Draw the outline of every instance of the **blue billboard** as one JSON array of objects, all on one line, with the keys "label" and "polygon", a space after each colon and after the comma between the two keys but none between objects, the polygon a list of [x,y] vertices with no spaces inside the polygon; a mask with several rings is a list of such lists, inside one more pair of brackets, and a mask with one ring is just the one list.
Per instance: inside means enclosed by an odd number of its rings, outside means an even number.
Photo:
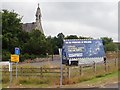
[{"label": "blue billboard", "polygon": [[89,40],[85,39],[86,40],[82,39],[84,40],[80,39],[67,39],[69,40],[64,40],[63,49],[62,47],[62,52],[63,58],[92,58],[101,57],[105,56],[104,48],[103,45],[102,40],[98,40],[92,39]]}]

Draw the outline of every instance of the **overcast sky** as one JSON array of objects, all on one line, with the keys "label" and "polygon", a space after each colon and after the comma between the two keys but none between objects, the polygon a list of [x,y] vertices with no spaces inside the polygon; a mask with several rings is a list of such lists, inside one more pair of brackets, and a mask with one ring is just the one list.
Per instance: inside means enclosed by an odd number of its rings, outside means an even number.
[{"label": "overcast sky", "polygon": [[96,1],[90,2],[68,2],[70,1],[64,2],[41,2],[37,1],[33,2],[28,1],[24,2],[14,2],[15,0],[12,2],[2,2],[2,9],[14,10],[16,12],[21,16],[23,16],[22,22],[25,23],[35,22],[35,15],[37,7],[38,2],[40,5],[42,16],[42,25],[45,35],[47,36],[52,35],[50,36],[55,36],[59,33],[62,32],[65,36],[70,35],[74,35],[91,37],[96,38],[105,37],[109,37],[113,38],[114,41],[118,41],[118,7],[117,2],[94,2]]}]

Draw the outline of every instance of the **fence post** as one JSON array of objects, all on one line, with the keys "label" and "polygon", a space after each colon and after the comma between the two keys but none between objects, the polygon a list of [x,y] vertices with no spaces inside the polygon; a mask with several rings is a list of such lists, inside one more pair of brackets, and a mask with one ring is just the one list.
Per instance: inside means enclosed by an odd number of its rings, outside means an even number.
[{"label": "fence post", "polygon": [[105,66],[105,73],[107,70],[107,61],[104,62]]},{"label": "fence post", "polygon": [[22,66],[20,72],[21,70],[20,74],[21,72],[21,77],[23,72],[22,71]]},{"label": "fence post", "polygon": [[93,70],[95,74],[96,72],[96,64],[97,63],[93,62]]},{"label": "fence post", "polygon": [[64,78],[65,68],[62,68],[62,78]]},{"label": "fence post", "polygon": [[43,68],[41,67],[40,69],[41,77],[43,77]]},{"label": "fence post", "polygon": [[68,66],[67,71],[67,76],[70,80],[70,68]]},{"label": "fence post", "polygon": [[109,73],[110,69],[109,63],[107,67],[108,67],[108,71]]},{"label": "fence post", "polygon": [[117,58],[115,58],[115,66],[117,66]]},{"label": "fence post", "polygon": [[82,65],[80,65],[80,75],[81,77],[83,72],[82,71]]}]

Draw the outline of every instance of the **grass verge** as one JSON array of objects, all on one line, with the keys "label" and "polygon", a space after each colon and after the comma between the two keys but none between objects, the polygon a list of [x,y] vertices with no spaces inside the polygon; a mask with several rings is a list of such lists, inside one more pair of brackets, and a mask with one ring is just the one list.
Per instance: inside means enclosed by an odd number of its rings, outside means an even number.
[{"label": "grass verge", "polygon": [[[85,88],[96,87],[103,88],[103,86],[107,84],[111,84],[115,82],[118,82],[118,72],[116,71],[117,72],[110,73],[105,75],[97,76],[91,79],[89,79],[85,81],[81,81],[75,84],[68,85],[64,85],[63,88]],[[120,74],[120,71],[119,72]]]},{"label": "grass verge", "polygon": [[[78,71],[79,71],[79,67],[78,69],[74,68],[71,72],[72,72],[71,75],[71,77],[70,78],[66,77],[63,78],[63,85],[65,85],[70,84],[68,85],[79,83],[85,82],[89,81],[94,84],[102,82],[103,83],[105,83],[101,81],[103,81],[107,78],[118,77],[118,73],[117,69],[118,71],[117,67],[114,66],[114,63],[113,65],[111,64],[107,70],[107,71],[104,70],[104,66],[100,65],[102,66],[97,67],[97,69],[95,73],[94,70],[92,68],[84,69],[83,71],[83,75],[81,76]],[[29,75],[28,77],[22,76],[18,77],[18,79],[15,79],[15,76],[13,79],[12,86],[10,86],[15,88],[15,87],[19,88],[18,87],[22,88],[26,87],[24,88],[33,88],[33,84],[35,88],[40,88],[40,87],[44,88],[54,86],[59,86],[60,82],[59,84],[60,77],[55,73],[49,74],[51,73],[47,73],[43,75],[47,77],[43,77],[31,76]],[[9,73],[3,73],[3,87],[8,87],[9,85]],[[24,72],[29,72],[29,74],[31,74],[37,71],[35,70],[30,69]],[[29,68],[28,65],[27,68]],[[40,74],[39,72],[38,74]],[[99,80],[96,80],[97,79]]]}]

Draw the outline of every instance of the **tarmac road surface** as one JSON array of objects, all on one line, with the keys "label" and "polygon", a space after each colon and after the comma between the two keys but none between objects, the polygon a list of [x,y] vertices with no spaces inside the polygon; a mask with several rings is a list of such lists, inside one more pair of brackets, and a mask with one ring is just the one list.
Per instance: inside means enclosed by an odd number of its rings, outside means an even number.
[{"label": "tarmac road surface", "polygon": [[50,61],[38,62],[31,63],[21,64],[22,65],[28,65],[38,67],[45,66],[48,65],[46,66],[50,66],[53,67],[51,66],[57,67],[55,66],[60,66],[60,57],[59,56],[55,56],[52,61],[52,58]]},{"label": "tarmac road surface", "polygon": [[115,82],[115,83],[105,85],[102,87],[100,88],[119,88],[119,89],[120,90],[120,87],[119,87],[120,83],[119,81],[119,83]]}]

